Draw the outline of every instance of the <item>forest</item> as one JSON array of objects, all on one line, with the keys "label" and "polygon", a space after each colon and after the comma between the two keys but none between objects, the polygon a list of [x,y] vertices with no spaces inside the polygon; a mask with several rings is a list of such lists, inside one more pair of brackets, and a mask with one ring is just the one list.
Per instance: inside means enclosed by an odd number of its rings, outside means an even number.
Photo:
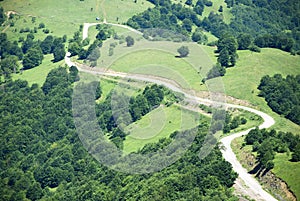
[{"label": "forest", "polygon": [[224,22],[221,8],[217,13],[211,12],[208,17],[204,17],[201,21],[199,17],[203,15],[202,14],[205,6],[212,6],[213,2],[206,0],[198,0],[194,5],[191,1],[187,0],[184,5],[167,0],[147,0],[155,5],[155,8],[150,8],[142,13],[133,16],[127,23],[128,25],[138,29],[158,28],[172,30],[191,37],[196,42],[205,43],[205,39],[202,31],[205,30],[210,32],[217,37],[220,38],[223,34],[228,33],[236,38],[243,37],[247,40],[240,40],[241,43],[247,42],[245,44],[239,44],[240,49],[255,49],[253,45],[261,48],[266,47],[278,48],[293,54],[300,53],[300,34],[299,25],[300,21],[299,12],[299,1],[295,0],[287,1],[283,2],[279,0],[266,1],[234,0],[226,0],[227,7],[231,8],[231,12],[234,17],[228,24]]},{"label": "forest", "polygon": [[[204,122],[192,131],[196,133],[196,138],[192,145],[181,159],[162,171],[150,174],[132,175],[118,172],[110,169],[96,161],[84,148],[76,133],[71,111],[72,103],[72,93],[74,81],[78,81],[78,70],[74,67],[68,68],[60,67],[51,71],[48,75],[45,83],[40,87],[36,84],[29,86],[26,81],[19,80],[13,81],[9,80],[1,85],[0,98],[1,129],[0,134],[3,141],[0,146],[1,159],[0,164],[1,171],[0,176],[0,192],[3,200],[22,200],[26,198],[32,200],[44,199],[61,200],[125,200],[129,199],[140,200],[177,200],[181,199],[214,200],[238,200],[233,196],[231,188],[237,176],[232,170],[230,164],[223,159],[220,151],[216,148],[204,159],[200,161],[197,155],[208,129],[208,122]],[[147,153],[165,146],[166,139],[155,144],[144,148],[141,153]],[[95,99],[101,97],[101,82],[98,88]]]},{"label": "forest", "polygon": [[281,74],[277,74],[272,77],[267,75],[262,78],[258,87],[260,91],[260,96],[264,97],[266,101],[273,111],[277,112],[278,114],[283,115],[295,123],[300,125],[300,99],[299,101],[300,93],[300,75],[295,76],[289,75],[284,79]]}]

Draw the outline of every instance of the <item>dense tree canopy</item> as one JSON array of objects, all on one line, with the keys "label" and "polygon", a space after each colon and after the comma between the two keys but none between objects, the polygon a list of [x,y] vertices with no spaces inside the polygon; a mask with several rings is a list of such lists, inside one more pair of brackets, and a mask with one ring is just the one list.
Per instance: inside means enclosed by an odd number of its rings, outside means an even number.
[{"label": "dense tree canopy", "polygon": [[126,40],[127,46],[130,47],[134,45],[134,38],[131,36],[127,36],[125,40]]},{"label": "dense tree canopy", "polygon": [[204,0],[198,0],[194,5],[190,0],[184,3],[190,6],[186,7],[179,3],[174,3],[169,0],[159,1],[161,0],[148,0],[156,6],[154,8],[150,8],[140,14],[134,16],[128,20],[127,24],[135,28],[139,29],[158,28],[171,30],[182,34],[191,36],[193,26],[204,29],[219,38],[225,33],[229,33],[234,37],[238,37],[239,49],[247,49],[252,42],[259,47],[269,47],[283,49],[281,50],[292,52],[300,50],[299,9],[300,4],[298,0],[286,1],[275,0],[269,1],[257,1],[235,0],[226,0],[227,6],[231,8],[231,12],[234,17],[226,24],[223,20],[222,8],[219,8],[219,13],[212,12],[201,21],[198,16],[203,14],[204,6],[211,6],[212,2]]},{"label": "dense tree canopy", "polygon": [[283,115],[287,118],[296,123],[300,126],[300,103],[299,99],[300,95],[300,75],[294,76],[288,75],[285,79],[279,74],[277,74],[272,77],[268,76],[264,76],[261,80],[258,89],[261,90],[260,96],[264,97],[270,107],[276,112]]},{"label": "dense tree canopy", "polygon": [[[41,89],[36,83],[29,87],[28,82],[19,80],[7,82],[0,87],[0,103],[6,107],[0,107],[1,120],[0,125],[0,134],[2,142],[0,146],[0,165],[1,169],[0,180],[1,186],[0,191],[1,197],[5,200],[20,200],[25,199],[36,200],[40,199],[51,200],[120,200],[124,199],[143,200],[178,200],[182,199],[195,200],[237,200],[232,194],[231,188],[237,176],[232,170],[230,164],[223,159],[220,151],[216,147],[204,160],[199,160],[198,154],[208,129],[208,122],[204,122],[192,131],[197,133],[194,143],[181,159],[162,171],[150,174],[134,175],[126,174],[114,171],[102,165],[89,155],[78,138],[72,116],[72,95],[73,83],[77,78],[77,72],[73,67],[68,70],[61,67],[51,71]],[[158,85],[144,90],[143,95],[149,104],[154,105],[158,104],[160,99],[151,99],[153,93],[159,93],[156,97],[161,97]],[[162,139],[157,143],[150,144],[143,149],[143,153],[148,153],[162,148],[174,139]],[[103,115],[110,111],[104,106],[101,111]],[[121,132],[116,130],[114,135],[122,138]]]}]

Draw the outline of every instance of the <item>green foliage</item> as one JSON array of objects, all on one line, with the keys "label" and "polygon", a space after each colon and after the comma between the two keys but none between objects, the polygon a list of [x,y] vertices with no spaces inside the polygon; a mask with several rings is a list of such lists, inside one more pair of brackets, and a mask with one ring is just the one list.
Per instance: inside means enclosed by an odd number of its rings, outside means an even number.
[{"label": "green foliage", "polygon": [[242,33],[243,34],[239,34],[237,38],[238,48],[238,50],[242,50],[249,49],[247,48],[251,45],[252,41],[252,38],[250,34]]},{"label": "green foliage", "polygon": [[300,96],[300,75],[294,76],[289,75],[285,78],[282,77],[281,74],[277,74],[272,77],[268,76],[264,76],[261,80],[258,89],[261,90],[260,96],[264,97],[270,107],[276,112],[283,115],[287,118],[299,125],[300,125],[300,106],[299,108],[300,103],[298,98],[296,98]]},{"label": "green foliage", "polygon": [[43,54],[50,54],[52,51],[52,47],[54,39],[55,38],[51,35],[49,35],[41,42],[40,46],[42,50]]},{"label": "green foliage", "polygon": [[201,44],[206,44],[206,43],[208,40],[207,36],[201,31],[198,29],[197,30],[196,29],[192,35],[192,39],[194,42],[203,43]]},{"label": "green foliage", "polygon": [[18,58],[15,56],[8,56],[3,59],[1,59],[0,64],[0,75],[4,75],[5,80],[6,79],[10,78],[10,74],[13,73],[15,73],[19,71],[19,65]]},{"label": "green foliage", "polygon": [[295,153],[291,154],[296,156],[295,160],[296,158],[297,160],[297,154],[299,154],[299,149],[300,137],[291,133],[276,132],[275,130],[268,131],[265,129],[260,130],[257,128],[252,130],[248,133],[248,134],[245,139],[246,144],[251,145],[253,145],[253,151],[257,151],[258,155],[258,159],[261,164],[263,168],[270,169],[272,169],[274,166],[273,160],[276,152],[278,153],[282,153],[290,151]]},{"label": "green foliage", "polygon": [[[51,71],[48,76],[41,90],[37,85],[28,86],[27,82],[18,80],[14,82],[7,82],[0,90],[0,103],[6,107],[0,107],[0,113],[2,117],[0,123],[0,134],[2,142],[0,148],[1,184],[0,193],[3,198],[9,200],[40,199],[63,200],[118,200],[123,199],[146,200],[156,198],[160,200],[178,200],[185,199],[210,200],[214,199],[225,200],[236,200],[230,189],[238,175],[232,171],[230,164],[223,159],[220,151],[216,148],[204,159],[199,161],[198,154],[208,129],[207,124],[201,125],[193,131],[197,133],[194,143],[181,159],[162,171],[145,175],[133,175],[125,174],[111,170],[99,163],[89,155],[82,145],[75,131],[75,127],[72,118],[72,86],[78,71],[72,66],[69,74],[65,68],[58,68]],[[113,140],[120,148],[123,142],[119,140],[125,135],[116,129],[113,133]],[[149,147],[147,151],[152,153],[154,146],[159,149],[169,143],[172,139],[165,139]],[[144,94],[157,92],[161,87],[158,86],[146,89]],[[99,112],[103,115],[111,112],[104,105]],[[157,102],[149,97],[149,101]]]},{"label": "green foliage", "polygon": [[221,65],[225,67],[234,66],[236,61],[237,56],[237,52],[238,44],[236,40],[233,36],[226,34],[225,34],[218,40],[217,47],[217,51],[215,51],[219,53],[218,61]]},{"label": "green foliage", "polygon": [[[129,19],[127,23],[128,25],[138,29],[139,28],[143,29],[152,28],[157,28],[171,30],[181,34],[186,35],[192,31],[192,25],[200,26],[200,21],[196,13],[196,12],[200,13],[204,10],[198,5],[197,6],[196,11],[190,8],[183,7],[181,4],[177,4],[173,3],[169,0],[161,2],[159,1],[154,1],[148,0],[152,3],[156,5],[154,8],[150,8],[142,13],[134,16],[130,19]],[[180,25],[179,22],[183,22]]]},{"label": "green foliage", "polygon": [[0,7],[0,25],[1,25],[5,22],[6,18],[5,13],[3,7]]},{"label": "green foliage", "polygon": [[292,155],[292,159],[290,159],[294,162],[296,162],[300,161],[300,143],[298,142],[297,146],[296,146],[293,154]]},{"label": "green foliage", "polygon": [[23,61],[23,69],[30,69],[37,66],[41,64],[44,57],[43,58],[43,53],[41,48],[38,46],[33,46],[31,47],[30,47],[24,56]]},{"label": "green foliage", "polygon": [[274,166],[274,164],[272,160],[274,159],[275,154],[273,150],[272,143],[269,141],[271,140],[270,138],[268,139],[263,141],[259,147],[257,151],[258,155],[258,159],[262,167],[262,168],[266,168],[268,170],[272,169]]},{"label": "green foliage", "polygon": [[[291,1],[283,2],[279,0],[267,1],[251,1],[238,0],[234,1],[228,1],[227,5],[233,8],[231,11],[235,17],[231,22],[230,27],[234,30],[240,33],[242,32],[250,34],[254,38],[258,38],[255,40],[263,40],[266,42],[264,47],[274,47],[288,51],[292,48],[299,49],[300,41],[296,33],[298,29],[299,25],[299,17],[297,8],[299,8],[299,1]],[[286,32],[286,30],[290,30],[293,34]],[[295,41],[295,45],[294,47],[293,41]],[[266,35],[267,32],[270,35]],[[263,47],[257,44],[259,47]]]},{"label": "green foliage", "polygon": [[226,70],[224,66],[222,66],[218,63],[212,67],[207,74],[206,80],[207,79],[211,79],[217,77],[224,76],[226,72]]},{"label": "green foliage", "polygon": [[6,33],[0,33],[0,47],[1,45],[0,53],[1,59],[3,59],[8,56],[11,55],[17,56],[20,61],[23,57],[23,53],[21,48],[19,47],[17,42],[12,42],[8,40],[7,35]]},{"label": "green foliage", "polygon": [[251,51],[254,52],[259,52],[257,53],[261,52],[261,49],[257,46],[253,44],[252,44],[247,48]]},{"label": "green foliage", "polygon": [[71,54],[71,56],[73,56],[78,55],[82,47],[80,46],[82,45],[77,42],[71,42],[73,43],[69,43],[68,50]]},{"label": "green foliage", "polygon": [[[223,7],[219,7],[220,15],[216,12],[211,12],[200,21],[197,15],[202,15],[205,6],[211,7],[213,2],[209,1],[198,0],[195,5],[191,0],[184,3],[190,6],[185,7],[178,3],[173,3],[169,0],[163,1],[156,1],[148,0],[156,6],[147,10],[140,14],[134,16],[128,20],[127,24],[137,29],[158,28],[171,30],[186,35],[190,35],[193,26],[200,27],[220,38],[225,33],[230,33],[235,37],[239,37],[239,49],[247,49],[251,43],[252,37],[258,47],[267,47],[278,48],[287,51],[300,50],[300,45],[299,16],[298,14],[299,2],[294,1],[290,1],[286,3],[279,0],[269,1],[263,1],[264,3],[258,1],[236,0],[226,0],[227,7],[231,8],[231,12],[233,16],[230,23],[226,24],[223,20],[223,14],[222,16]],[[235,57],[229,60],[234,61]]]},{"label": "green foliage", "polygon": [[125,39],[128,47],[130,47],[134,45],[134,38],[130,36],[127,36]]},{"label": "green foliage", "polygon": [[59,44],[61,45],[56,46],[53,51],[54,60],[52,61],[57,62],[63,60],[66,54],[65,48],[63,44]]},{"label": "green foliage", "polygon": [[189,53],[189,49],[188,46],[181,46],[181,47],[177,49],[178,54],[179,52],[180,57],[187,57]]},{"label": "green foliage", "polygon": [[114,30],[111,27],[111,26],[104,24],[98,24],[96,28],[98,29],[96,30],[99,30],[98,34],[96,35],[96,39],[103,41],[109,38],[114,34]]}]

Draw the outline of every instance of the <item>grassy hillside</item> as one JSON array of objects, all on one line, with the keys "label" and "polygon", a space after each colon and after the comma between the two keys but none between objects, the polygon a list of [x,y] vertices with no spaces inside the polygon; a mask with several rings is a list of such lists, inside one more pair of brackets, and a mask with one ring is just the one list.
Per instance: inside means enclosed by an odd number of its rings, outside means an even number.
[{"label": "grassy hillside", "polygon": [[287,183],[290,188],[294,193],[299,200],[300,197],[300,185],[299,181],[300,169],[300,162],[290,162],[290,157],[285,154],[276,154],[274,161],[275,165],[273,170],[271,171],[273,172]]},{"label": "grassy hillside", "polygon": [[58,67],[59,66],[63,66],[65,65],[64,61],[59,61],[61,62],[54,63],[51,61],[53,58],[52,54],[50,55],[46,55],[44,59],[42,64],[40,66],[24,71],[21,73],[17,74],[13,74],[13,78],[14,80],[19,79],[27,80],[29,84],[30,85],[34,83],[36,83],[40,85],[38,86],[42,86],[46,79],[46,77],[51,70]]},{"label": "grassy hillside", "polygon": [[162,106],[152,111],[136,122],[128,126],[125,130],[129,131],[129,134],[124,142],[124,147],[123,152],[128,153],[139,150],[145,145],[149,143],[155,143],[159,141],[160,138],[169,137],[171,133],[192,128],[198,125],[199,121],[199,115],[184,109],[181,109],[177,106],[173,105],[169,107]]},{"label": "grassy hillside", "polygon": [[[6,30],[10,38],[16,39],[20,36],[19,31],[22,28],[30,28],[37,27],[42,21],[53,35],[62,36],[66,34],[67,36],[71,37],[75,31],[79,30],[79,26],[86,22],[97,22],[95,17],[100,17],[101,22],[106,14],[108,22],[114,22],[123,23],[134,14],[139,13],[152,6],[153,5],[145,0],[140,0],[136,3],[130,0],[117,1],[117,0],[110,1],[100,0],[86,0],[82,1],[78,0],[62,0],[64,1],[56,0],[31,0],[27,1],[23,0],[4,0],[0,4],[4,9],[6,11],[13,11],[17,13],[17,16],[13,20],[15,25]],[[35,22],[31,22],[33,17],[35,18]],[[41,36],[45,33],[40,32]],[[1,28],[3,31],[4,27]]]},{"label": "grassy hillside", "polygon": [[[211,0],[213,3],[214,4],[210,7],[205,6],[202,16],[202,19],[209,16],[210,12],[213,12],[224,15],[223,16],[223,19],[225,23],[229,24],[231,19],[232,17],[233,19],[232,13],[231,15],[230,10],[231,9],[227,8],[227,5],[224,0]],[[218,11],[220,7],[221,5],[223,8],[223,12],[220,12]]]},{"label": "grassy hillside", "polygon": [[101,2],[102,12],[104,11],[104,13],[108,22],[121,23],[125,23],[131,17],[135,14],[143,12],[145,10],[150,7],[154,7],[155,6],[146,0],[137,0],[135,4],[133,0],[121,0],[123,1],[117,0],[97,0]]},{"label": "grassy hillside", "polygon": [[[288,187],[288,189],[289,187],[298,199],[300,196],[299,176],[300,174],[300,162],[294,162],[288,161],[291,159],[291,155],[288,156],[287,153],[276,153],[275,158],[273,161],[274,163],[274,167],[271,171],[277,176],[287,183]],[[239,161],[240,161],[244,168],[245,168],[249,171],[253,170],[255,164],[254,162],[254,166],[249,164],[249,160],[252,161],[250,155],[252,155],[257,156],[257,152],[252,152],[252,146],[250,145],[243,145],[245,137],[240,137],[235,139],[234,139],[231,146]],[[273,193],[274,193],[278,195],[278,193],[284,193],[282,192],[278,192],[278,189],[273,189]]]},{"label": "grassy hillside", "polygon": [[[299,131],[300,127],[283,117],[272,111],[266,103],[264,99],[258,96],[259,91],[257,88],[260,82],[260,79],[265,75],[269,75],[271,76],[277,73],[281,74],[284,76],[291,74],[293,75],[300,74],[300,56],[293,56],[286,52],[277,49],[267,48],[263,48],[260,53],[256,53],[246,50],[238,51],[239,58],[235,67],[226,69],[226,75],[222,78],[224,83],[226,94],[234,97],[239,99],[246,100],[251,103],[251,104],[273,116],[276,122],[275,126],[273,128],[279,129],[283,131],[290,131],[296,133]],[[208,54],[215,63],[217,59],[213,53],[214,47],[205,47],[204,50],[206,50]]]}]

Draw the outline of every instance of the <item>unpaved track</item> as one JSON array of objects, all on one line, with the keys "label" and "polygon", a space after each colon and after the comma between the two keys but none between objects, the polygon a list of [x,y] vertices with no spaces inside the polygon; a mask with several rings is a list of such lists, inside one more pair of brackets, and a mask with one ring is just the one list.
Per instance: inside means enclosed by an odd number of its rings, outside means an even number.
[{"label": "unpaved track", "polygon": [[[265,113],[251,108],[239,105],[220,103],[207,99],[201,98],[187,92],[179,87],[174,81],[165,79],[160,77],[138,74],[130,74],[121,72],[109,71],[105,71],[95,68],[91,68],[77,65],[72,62],[70,58],[66,56],[65,61],[68,66],[77,66],[78,70],[84,72],[96,75],[109,76],[144,81],[158,84],[163,85],[172,90],[184,94],[187,101],[191,101],[193,103],[197,102],[199,104],[211,105],[212,104],[222,104],[228,108],[235,108],[245,110],[256,114],[262,117],[264,121],[259,127],[260,129],[264,128],[268,128],[272,126],[275,122],[273,118]],[[247,195],[252,199],[257,200],[276,201],[276,199],[263,189],[256,179],[249,174],[246,169],[242,167],[242,166],[237,159],[230,146],[233,139],[247,134],[252,128],[245,131],[239,132],[223,138],[219,141],[223,144],[224,149],[220,149],[225,160],[229,162],[232,166],[234,171],[237,172],[241,180],[245,182],[246,187],[240,184],[238,184],[245,192],[250,191],[252,192]]]},{"label": "unpaved track", "polygon": [[104,19],[104,22],[92,23],[84,23],[83,30],[82,38],[83,40],[87,38],[88,36],[88,31],[89,27],[94,26],[98,24],[106,24],[119,27],[123,28],[140,35],[143,35],[143,33],[126,25],[111,23],[106,22],[106,19]]}]

